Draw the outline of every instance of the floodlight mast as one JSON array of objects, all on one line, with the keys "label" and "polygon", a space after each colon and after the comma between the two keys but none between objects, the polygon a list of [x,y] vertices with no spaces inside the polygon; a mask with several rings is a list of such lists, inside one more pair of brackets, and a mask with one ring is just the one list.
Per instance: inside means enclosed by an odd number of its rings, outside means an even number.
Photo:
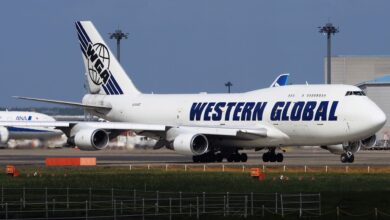
[{"label": "floodlight mast", "polygon": [[123,39],[127,39],[128,37],[128,33],[123,33],[122,30],[118,29],[113,33],[109,33],[110,37],[110,39],[116,39],[117,43],[117,59],[119,63],[120,61],[120,41]]},{"label": "floodlight mast", "polygon": [[228,87],[228,92],[229,94],[231,92],[231,88],[233,85],[229,80],[226,84],[225,82],[225,86]]},{"label": "floodlight mast", "polygon": [[319,28],[319,32],[325,35],[326,33],[327,37],[327,73],[326,82],[327,84],[331,84],[331,35],[335,35],[334,34],[339,32],[339,29],[333,26],[332,23],[327,23],[326,25],[322,27],[317,27]]}]

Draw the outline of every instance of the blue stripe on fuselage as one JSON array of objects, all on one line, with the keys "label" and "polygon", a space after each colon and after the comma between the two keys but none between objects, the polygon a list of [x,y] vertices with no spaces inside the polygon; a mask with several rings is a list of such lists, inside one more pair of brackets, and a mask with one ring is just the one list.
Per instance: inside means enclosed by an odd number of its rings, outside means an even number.
[{"label": "blue stripe on fuselage", "polygon": [[28,128],[14,127],[7,127],[8,131],[11,132],[55,132],[53,131],[46,130],[34,129]]}]

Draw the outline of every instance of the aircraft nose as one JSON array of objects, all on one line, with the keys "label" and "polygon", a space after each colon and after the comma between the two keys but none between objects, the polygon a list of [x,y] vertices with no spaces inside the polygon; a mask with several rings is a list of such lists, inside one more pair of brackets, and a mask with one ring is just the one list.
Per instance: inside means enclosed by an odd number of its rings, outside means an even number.
[{"label": "aircraft nose", "polygon": [[379,107],[375,105],[374,107],[369,110],[368,114],[370,115],[370,120],[369,122],[372,128],[372,129],[377,131],[381,129],[383,127],[387,120],[387,118],[385,114]]}]

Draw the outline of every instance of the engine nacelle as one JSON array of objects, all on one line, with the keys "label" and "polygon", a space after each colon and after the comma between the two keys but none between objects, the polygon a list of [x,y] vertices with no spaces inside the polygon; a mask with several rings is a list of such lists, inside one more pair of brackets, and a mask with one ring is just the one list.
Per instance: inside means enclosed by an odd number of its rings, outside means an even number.
[{"label": "engine nacelle", "polygon": [[362,146],[361,141],[356,141],[354,142],[349,142],[347,146],[343,146],[342,144],[333,145],[321,146],[321,148],[325,149],[334,154],[340,155],[345,152],[348,151],[354,154],[355,153],[359,151],[361,147]]},{"label": "engine nacelle", "polygon": [[339,145],[333,145],[321,146],[321,148],[322,148],[329,151],[331,153],[335,154],[340,155],[345,152],[342,144],[337,144]]},{"label": "engine nacelle", "polygon": [[77,146],[80,150],[91,151],[97,150],[101,150],[107,147],[108,146],[109,138],[108,134],[103,130],[99,129],[82,129],[78,131],[77,131],[74,136],[68,139],[69,144]]},{"label": "engine nacelle", "polygon": [[9,132],[7,128],[5,127],[0,127],[0,143],[4,144],[8,142],[9,138]]},{"label": "engine nacelle", "polygon": [[376,135],[373,135],[367,138],[362,140],[361,142],[363,147],[366,148],[371,148],[375,146],[376,144]]},{"label": "engine nacelle", "polygon": [[173,149],[179,153],[181,154],[188,155],[200,155],[206,153],[208,149],[208,141],[207,139],[204,135],[200,134],[191,134],[187,133],[189,134],[180,134],[174,139],[173,144]]}]

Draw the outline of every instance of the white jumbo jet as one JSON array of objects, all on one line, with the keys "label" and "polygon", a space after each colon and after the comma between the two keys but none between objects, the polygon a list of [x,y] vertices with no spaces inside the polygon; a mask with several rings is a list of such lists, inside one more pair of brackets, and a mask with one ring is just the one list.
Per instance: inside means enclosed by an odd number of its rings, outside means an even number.
[{"label": "white jumbo jet", "polygon": [[[54,126],[64,131],[68,137],[68,142],[84,150],[98,150],[106,148],[110,139],[124,131],[131,130],[138,134],[157,140],[157,144],[168,148],[182,154],[193,155],[193,162],[208,162],[221,161],[225,158],[229,161],[247,161],[247,154],[237,152],[242,149],[267,149],[262,158],[264,162],[283,162],[283,154],[274,152],[282,146],[320,146],[331,151],[340,150],[342,162],[353,162],[355,153],[362,147],[372,147],[376,141],[375,133],[386,123],[386,117],[382,110],[363,93],[358,87],[349,85],[291,85],[267,88],[243,93],[219,94],[144,94],[139,91],[113,55],[109,48],[90,21],[75,22],[88,80],[89,93],[83,97],[82,103],[43,99],[20,97],[25,99],[83,107],[91,114],[105,119],[110,122],[58,122],[18,123],[28,126]],[[0,125],[9,125],[17,122],[7,122]]]},{"label": "white jumbo jet", "polygon": [[[29,126],[25,127],[15,126],[0,126],[0,144],[6,144],[11,139],[17,140],[26,139],[37,139],[41,141],[46,141],[55,138],[61,137],[63,133],[59,130],[53,128],[47,127],[36,127],[32,128]],[[6,121],[29,122],[37,122],[41,121],[44,122],[55,121],[55,119],[50,116],[43,114],[34,112],[18,111],[0,111],[0,121],[4,122]]]}]

